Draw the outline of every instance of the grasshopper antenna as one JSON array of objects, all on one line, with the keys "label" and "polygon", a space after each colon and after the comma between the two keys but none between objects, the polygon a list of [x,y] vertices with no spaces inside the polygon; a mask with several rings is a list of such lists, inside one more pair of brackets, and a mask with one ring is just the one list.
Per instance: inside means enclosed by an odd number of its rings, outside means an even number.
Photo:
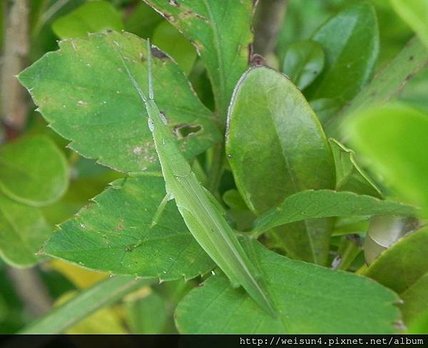
[{"label": "grasshopper antenna", "polygon": [[154,100],[153,82],[152,77],[152,60],[151,45],[149,37],[146,42],[147,42],[148,67],[148,78],[149,96],[149,100]]}]

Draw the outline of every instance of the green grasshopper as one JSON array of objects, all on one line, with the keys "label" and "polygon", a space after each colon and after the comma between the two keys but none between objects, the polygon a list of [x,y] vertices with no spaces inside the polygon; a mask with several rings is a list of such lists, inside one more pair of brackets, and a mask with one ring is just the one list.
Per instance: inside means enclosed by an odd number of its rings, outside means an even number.
[{"label": "green grasshopper", "polygon": [[[256,276],[257,272],[255,265],[251,262],[232,229],[224,218],[221,207],[212,194],[201,185],[192,170],[189,164],[178,148],[175,137],[168,127],[166,119],[159,109],[154,99],[152,76],[152,58],[150,41],[147,41],[148,84],[149,88],[148,98],[142,90],[130,72],[125,61],[121,55],[122,61],[132,83],[144,103],[148,116],[148,124],[151,131],[163,174],[168,199],[175,199],[176,204],[188,228],[194,237],[201,246],[227,276],[234,287],[242,286],[255,301],[271,315],[275,316],[275,310],[266,291]],[[165,207],[166,199],[160,204]]]}]

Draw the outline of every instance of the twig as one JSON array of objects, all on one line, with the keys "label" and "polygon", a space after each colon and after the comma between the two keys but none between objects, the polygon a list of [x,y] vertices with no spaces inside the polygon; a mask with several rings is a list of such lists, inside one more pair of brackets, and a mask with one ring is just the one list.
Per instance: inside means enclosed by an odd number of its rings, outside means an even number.
[{"label": "twig", "polygon": [[256,13],[255,32],[254,52],[263,56],[267,56],[274,51],[277,42],[278,34],[281,28],[285,15],[287,4],[287,0],[260,0]]},{"label": "twig", "polygon": [[35,268],[24,269],[20,269],[9,267],[7,273],[16,291],[23,302],[26,310],[32,317],[39,317],[50,310],[52,303],[51,299],[45,286],[41,280]]},{"label": "twig", "polygon": [[3,58],[3,63],[1,69],[1,80],[0,84],[1,98],[1,117],[6,127],[13,131],[20,131],[25,126],[27,111],[27,104],[25,100],[26,96],[24,88],[17,81],[16,76],[25,66],[26,60],[29,50],[29,30],[28,19],[29,15],[28,0],[13,0],[10,5],[6,7],[6,30],[4,39]]}]

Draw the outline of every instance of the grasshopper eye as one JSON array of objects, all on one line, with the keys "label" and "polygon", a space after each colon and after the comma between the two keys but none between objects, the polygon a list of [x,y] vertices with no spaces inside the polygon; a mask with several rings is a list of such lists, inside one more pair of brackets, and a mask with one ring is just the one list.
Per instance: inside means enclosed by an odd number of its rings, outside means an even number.
[{"label": "grasshopper eye", "polygon": [[376,216],[371,219],[364,245],[364,253],[367,264],[371,264],[382,252],[390,247],[405,235],[414,231],[419,227],[419,223],[417,219],[413,217],[387,216]]}]

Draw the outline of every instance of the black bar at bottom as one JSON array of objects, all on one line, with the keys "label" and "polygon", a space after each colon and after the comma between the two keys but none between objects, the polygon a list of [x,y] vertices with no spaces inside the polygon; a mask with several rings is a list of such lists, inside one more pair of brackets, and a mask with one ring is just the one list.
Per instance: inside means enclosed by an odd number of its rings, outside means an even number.
[{"label": "black bar at bottom", "polygon": [[374,347],[400,347],[405,346],[428,347],[428,335],[0,335],[0,348],[24,348],[28,347],[35,348],[90,348],[94,347],[111,348],[115,347],[126,348],[194,348],[210,348],[218,347],[222,348],[237,347],[241,348],[258,347],[276,347],[280,348],[291,347],[346,347],[357,346]]}]

